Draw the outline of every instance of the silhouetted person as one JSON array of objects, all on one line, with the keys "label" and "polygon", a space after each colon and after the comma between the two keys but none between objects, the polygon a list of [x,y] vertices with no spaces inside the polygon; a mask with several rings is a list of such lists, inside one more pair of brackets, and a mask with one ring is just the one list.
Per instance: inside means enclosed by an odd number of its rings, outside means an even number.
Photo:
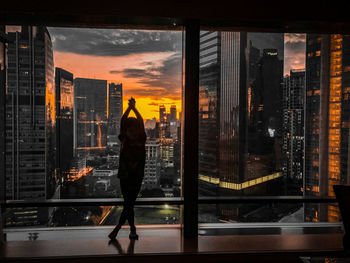
[{"label": "silhouetted person", "polygon": [[[108,236],[111,239],[115,239],[122,225],[128,220],[130,227],[130,232],[129,239],[138,239],[134,222],[134,205],[142,184],[143,176],[144,178],[145,154],[145,149],[146,135],[143,120],[139,112],[135,107],[135,101],[132,97],[129,101],[129,105],[122,118],[119,138],[121,142],[120,158],[119,165],[118,175],[120,182],[121,189],[124,200],[123,210],[120,217],[118,225],[114,229]],[[131,117],[127,118],[132,109],[138,118]]]}]

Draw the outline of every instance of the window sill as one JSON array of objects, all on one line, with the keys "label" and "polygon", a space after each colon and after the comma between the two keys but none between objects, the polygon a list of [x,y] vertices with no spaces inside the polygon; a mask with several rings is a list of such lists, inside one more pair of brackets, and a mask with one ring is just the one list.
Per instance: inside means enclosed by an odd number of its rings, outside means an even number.
[{"label": "window sill", "polygon": [[[270,262],[281,262],[282,258],[285,263],[287,258],[296,259],[302,256],[314,256],[343,257],[342,240],[343,234],[339,233],[313,234],[274,234],[246,235],[210,235],[200,236],[196,239],[183,239],[180,227],[158,227],[140,226],[138,230],[140,238],[132,244],[128,237],[129,232],[128,228],[123,228],[118,239],[119,243],[110,243],[106,235],[111,231],[111,227],[69,230],[69,228],[47,232],[51,239],[43,240],[40,235],[45,231],[40,232],[38,240],[32,241],[7,241],[1,247],[0,258],[10,261],[26,261],[32,259],[57,262],[61,260],[67,262],[94,262],[98,256],[98,262],[110,262],[118,258],[118,262],[130,261],[135,262],[145,262],[146,258],[156,262],[178,262],[183,256],[187,260],[202,262],[223,262],[244,259],[244,262],[263,262],[259,259],[264,258]],[[26,232],[27,240],[30,232]]]}]

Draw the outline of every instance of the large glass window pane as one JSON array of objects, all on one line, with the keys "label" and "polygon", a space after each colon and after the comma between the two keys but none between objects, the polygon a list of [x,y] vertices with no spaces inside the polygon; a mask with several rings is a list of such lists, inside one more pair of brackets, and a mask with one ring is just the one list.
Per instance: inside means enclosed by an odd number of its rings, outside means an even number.
[{"label": "large glass window pane", "polygon": [[[200,44],[199,130],[199,196],[210,196],[215,197],[256,195],[254,196],[279,195],[334,197],[333,185],[348,183],[349,170],[349,100],[348,91],[350,42],[347,35],[333,34],[329,35],[311,34],[201,31]],[[272,208],[270,221],[281,220],[294,212],[301,217],[297,220],[310,222],[325,221],[336,222],[340,220],[339,210],[335,205],[295,204],[285,211]],[[218,204],[210,214],[214,218],[239,222],[242,218],[260,218],[265,210],[263,205],[247,205],[239,206]],[[204,204],[199,211],[208,214]],[[215,52],[206,52],[214,48]]]},{"label": "large glass window pane", "polygon": [[[6,101],[6,200],[31,200],[123,197],[120,187],[118,177],[121,142],[118,136],[120,132],[121,118],[128,105],[128,100],[132,97],[136,99],[136,107],[142,115],[147,138],[145,148],[146,156],[143,181],[138,197],[179,197],[181,184],[180,171],[180,152],[181,126],[180,119],[182,108],[182,31],[127,30],[86,28],[67,28],[36,26],[6,26],[8,41],[6,54],[8,59]],[[37,209],[36,216],[27,225],[48,225],[50,218],[64,208],[50,209]],[[33,213],[33,208],[13,210],[17,218],[8,219],[6,225],[23,225],[20,219],[24,213]],[[137,116],[132,111],[128,117]]]},{"label": "large glass window pane", "polygon": [[[66,207],[56,207],[50,208],[49,218],[47,223],[43,225],[33,225],[33,219],[42,217],[43,212],[47,215],[47,208],[27,207],[13,209],[11,208],[6,209],[4,214],[8,220],[6,223],[5,227],[43,227],[60,227],[83,226],[114,226],[118,224],[119,218],[124,206],[68,206]],[[180,206],[164,204],[166,205],[139,205],[135,206],[135,225],[179,225],[181,221],[180,218]],[[12,233],[11,228],[7,232],[11,234]]]}]

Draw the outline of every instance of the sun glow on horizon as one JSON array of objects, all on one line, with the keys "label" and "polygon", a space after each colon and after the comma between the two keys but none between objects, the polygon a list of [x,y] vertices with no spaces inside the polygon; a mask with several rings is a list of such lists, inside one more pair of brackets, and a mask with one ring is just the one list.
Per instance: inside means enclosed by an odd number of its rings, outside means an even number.
[{"label": "sun glow on horizon", "polygon": [[[156,93],[159,87],[152,87],[143,85],[137,78],[124,77],[121,71],[126,68],[141,67],[145,64],[145,61],[150,61],[151,58],[157,66],[157,59],[161,61],[172,54],[174,52],[156,52],[150,53],[134,54],[118,57],[107,57],[87,55],[80,55],[75,53],[71,53],[54,51],[54,55],[55,67],[59,67],[73,73],[74,78],[86,78],[107,80],[107,91],[109,83],[123,84],[123,113],[128,106],[128,101],[130,97],[136,98],[136,106],[144,120],[154,118],[159,119],[159,105],[165,105],[168,112],[170,109],[170,105],[176,105],[177,112],[181,111],[181,80],[181,74],[179,77],[179,87],[176,91],[176,93],[169,93],[168,96],[160,96]],[[133,116],[132,112],[129,116]]]}]

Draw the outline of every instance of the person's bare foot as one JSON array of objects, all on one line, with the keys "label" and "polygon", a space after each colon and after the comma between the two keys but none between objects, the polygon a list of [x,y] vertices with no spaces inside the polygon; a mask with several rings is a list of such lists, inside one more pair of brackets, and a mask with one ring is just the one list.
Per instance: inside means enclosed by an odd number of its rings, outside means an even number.
[{"label": "person's bare foot", "polygon": [[108,236],[111,240],[114,240],[116,237],[118,233],[121,228],[122,227],[117,225],[113,230]]}]

